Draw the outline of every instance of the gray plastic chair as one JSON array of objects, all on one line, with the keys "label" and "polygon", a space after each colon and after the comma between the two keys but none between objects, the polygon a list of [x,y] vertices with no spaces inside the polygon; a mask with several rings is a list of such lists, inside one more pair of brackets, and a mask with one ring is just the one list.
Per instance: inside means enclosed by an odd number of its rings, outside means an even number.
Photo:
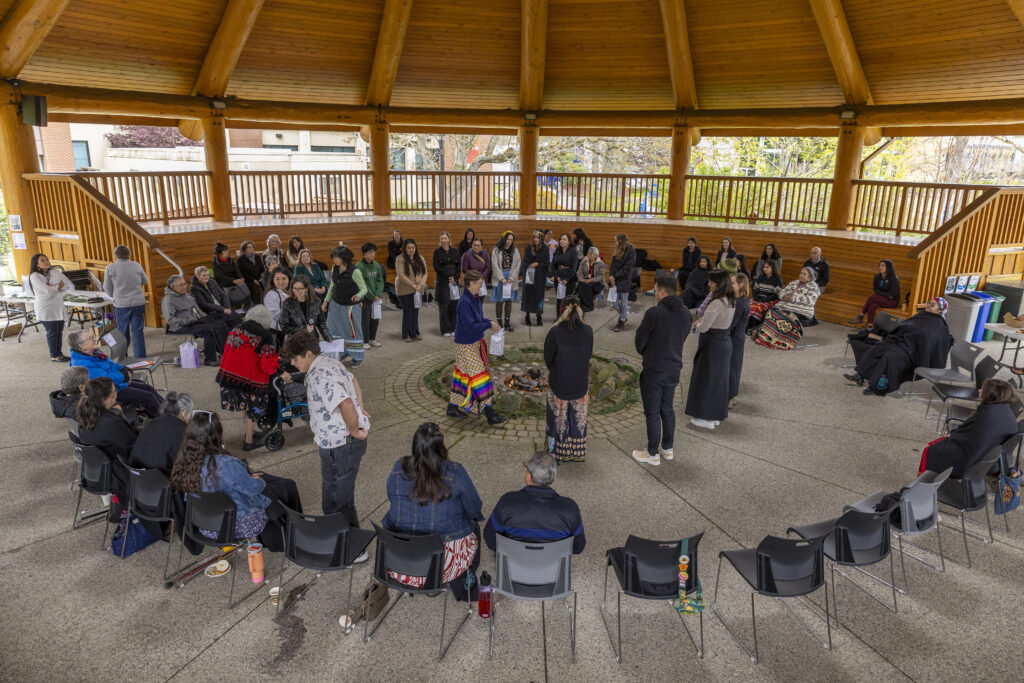
[{"label": "gray plastic chair", "polygon": [[[945,482],[952,472],[952,467],[942,472],[925,471],[906,486],[900,496],[899,504],[900,516],[900,529],[891,529],[897,538],[903,578],[904,592],[909,593],[904,556],[908,556],[940,572],[945,572],[945,559],[942,548],[941,533],[938,522],[938,503],[937,496],[938,488]],[[934,531],[937,535],[938,553],[909,541],[905,544],[939,557],[940,565],[935,565],[918,556],[904,550],[904,537],[917,537]],[[863,512],[875,512],[875,507],[889,492],[879,491],[870,496],[845,507],[844,510],[855,510]]]},{"label": "gray plastic chair", "polygon": [[[576,606],[576,591],[572,589],[572,553],[574,538],[570,537],[548,543],[522,542],[497,534],[495,555],[496,575],[492,591],[491,612],[489,622],[489,656],[493,655],[496,607],[495,596],[500,595],[516,600],[541,603],[542,633],[545,673],[547,678],[547,657],[545,611],[545,602],[550,600],[565,599],[570,613],[570,633],[573,662],[575,662]],[[572,607],[568,606],[567,598],[572,594]]]},{"label": "gray plastic chair", "polygon": [[[108,347],[110,351],[110,359],[123,365],[127,357],[128,343],[122,332],[115,327],[108,332],[104,334],[104,338],[109,335],[114,343],[108,343]],[[165,365],[162,357],[157,356],[138,360],[147,360],[154,364],[146,367],[129,370],[132,374],[144,372],[148,374],[151,385],[154,385],[154,371],[158,368],[162,368],[165,388],[165,391],[169,389]]]},{"label": "gray plastic chair", "polygon": [[935,368],[919,367],[915,368],[915,379],[923,379],[931,384],[944,383],[960,383],[969,384],[974,382],[974,368],[978,360],[984,353],[984,349],[968,341],[957,340],[950,352],[950,368]]},{"label": "gray plastic chair", "polygon": [[[985,357],[979,361],[974,370],[974,385],[968,386],[941,382],[932,384],[933,395],[929,399],[926,409],[926,418],[930,416],[930,408],[935,397],[939,398],[945,407],[952,400],[958,400],[977,404],[980,400],[980,390],[985,380],[992,378],[999,372],[999,364],[992,357]],[[940,410],[937,416],[937,432],[941,426],[944,411]]]},{"label": "gray plastic chair", "polygon": [[[966,563],[948,558],[952,563],[971,568],[971,561],[967,539],[969,535],[986,543],[993,543],[993,538],[990,514],[988,508],[988,495],[986,481],[988,474],[1000,459],[1004,451],[1011,453],[1017,448],[1021,435],[1014,435],[1000,445],[992,449],[977,463],[967,470],[962,478],[950,478],[938,488],[938,502],[955,510],[961,523],[961,531],[963,535]],[[966,531],[966,513],[981,510],[985,512],[985,523],[988,533],[988,539]]]}]

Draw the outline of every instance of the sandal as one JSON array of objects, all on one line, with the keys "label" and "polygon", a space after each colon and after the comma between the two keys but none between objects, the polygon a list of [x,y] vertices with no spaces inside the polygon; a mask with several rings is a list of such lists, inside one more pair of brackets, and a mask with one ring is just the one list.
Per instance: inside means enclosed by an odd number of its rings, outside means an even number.
[{"label": "sandal", "polygon": [[1024,368],[1012,367],[1010,369],[1013,374],[1020,376],[1024,376]]}]

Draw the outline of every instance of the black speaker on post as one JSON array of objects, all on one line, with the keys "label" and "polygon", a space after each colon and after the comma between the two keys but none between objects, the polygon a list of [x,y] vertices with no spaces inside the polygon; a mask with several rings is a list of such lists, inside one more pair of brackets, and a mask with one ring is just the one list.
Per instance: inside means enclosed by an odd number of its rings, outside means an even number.
[{"label": "black speaker on post", "polygon": [[45,127],[47,124],[47,108],[45,96],[22,96],[21,108],[22,122],[26,125]]}]

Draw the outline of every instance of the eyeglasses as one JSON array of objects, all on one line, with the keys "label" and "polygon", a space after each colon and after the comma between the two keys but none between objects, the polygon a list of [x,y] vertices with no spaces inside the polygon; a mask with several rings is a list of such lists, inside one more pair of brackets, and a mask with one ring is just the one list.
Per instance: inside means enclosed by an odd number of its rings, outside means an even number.
[{"label": "eyeglasses", "polygon": [[307,289],[306,287],[302,286],[293,286],[293,291],[306,291]]},{"label": "eyeglasses", "polygon": [[198,414],[203,414],[208,415],[212,417],[213,414],[212,411],[200,410],[193,410],[192,413],[192,417],[194,417]]}]

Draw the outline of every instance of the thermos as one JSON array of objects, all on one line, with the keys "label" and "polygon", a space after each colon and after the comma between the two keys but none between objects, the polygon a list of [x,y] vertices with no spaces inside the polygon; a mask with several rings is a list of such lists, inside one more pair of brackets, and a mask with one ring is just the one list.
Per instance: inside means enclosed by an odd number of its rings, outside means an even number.
[{"label": "thermos", "polygon": [[484,619],[490,618],[491,600],[491,578],[487,572],[482,572],[479,582],[478,607],[479,616]]}]

